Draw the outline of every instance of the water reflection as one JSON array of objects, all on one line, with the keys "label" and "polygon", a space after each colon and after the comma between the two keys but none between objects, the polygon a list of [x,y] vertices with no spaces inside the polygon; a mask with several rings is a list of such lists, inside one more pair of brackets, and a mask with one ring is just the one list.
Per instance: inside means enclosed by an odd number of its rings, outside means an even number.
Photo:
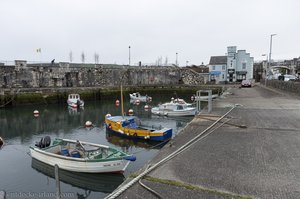
[{"label": "water reflection", "polygon": [[[123,174],[95,174],[71,172],[63,170],[59,170],[59,177],[60,181],[85,190],[89,191],[93,191],[106,193],[110,193],[118,187],[125,179],[125,178]],[[55,168],[51,166],[39,161],[35,159],[32,159],[31,165],[33,169],[51,178],[55,179],[55,174],[54,172]]]},{"label": "water reflection", "polygon": [[[0,181],[0,188],[3,190],[13,190],[17,192],[55,192],[55,181],[53,178],[53,168],[48,169],[46,165],[38,166],[31,159],[27,154],[30,145],[32,145],[42,137],[49,135],[52,139],[56,137],[71,139],[76,139],[110,146],[122,149],[128,153],[137,155],[137,159],[134,164],[130,164],[124,173],[124,176],[108,176],[108,180],[102,175],[91,176],[81,175],[63,174],[61,186],[61,191],[76,193],[78,198],[102,198],[115,188],[118,184],[122,182],[123,178],[143,167],[148,160],[153,158],[158,153],[160,146],[156,146],[153,143],[126,139],[107,134],[104,125],[104,118],[106,114],[117,115],[121,115],[121,108],[115,106],[115,101],[86,101],[84,109],[69,110],[67,104],[61,104],[33,106],[24,106],[2,109],[0,109],[0,135],[5,141],[5,147],[0,150],[0,173],[1,179],[6,179]],[[143,125],[152,126],[151,125],[168,127],[173,129],[175,135],[193,118],[163,118],[152,116],[150,111],[145,111],[142,103],[138,106],[133,104],[129,104],[129,99],[124,105],[124,110],[134,109],[134,115],[140,118]],[[93,122],[93,127],[88,129],[84,127],[87,120]],[[39,111],[39,117],[34,117],[33,113],[34,109]],[[45,175],[49,182],[45,184]],[[152,105],[158,102],[153,100]],[[165,101],[161,97],[160,100]],[[30,183],[27,182],[30,178]]]},{"label": "water reflection", "polygon": [[135,148],[137,147],[147,149],[159,149],[163,147],[168,141],[168,140],[163,142],[159,141],[148,140],[136,139],[131,138],[131,139],[125,137],[121,137],[119,134],[112,131],[106,130],[106,137],[107,141],[115,145],[121,147],[124,151],[128,152],[130,148],[135,147]]},{"label": "water reflection", "polygon": [[84,107],[82,107],[76,108],[68,106],[68,111],[70,116],[75,115],[80,115],[80,113],[84,111]]}]

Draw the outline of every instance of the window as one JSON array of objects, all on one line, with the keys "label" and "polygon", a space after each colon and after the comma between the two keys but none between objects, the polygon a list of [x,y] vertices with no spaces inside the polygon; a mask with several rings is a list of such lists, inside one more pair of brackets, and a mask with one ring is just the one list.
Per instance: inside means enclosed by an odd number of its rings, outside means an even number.
[{"label": "window", "polygon": [[222,79],[224,79],[224,74],[222,74]]},{"label": "window", "polygon": [[214,66],[212,66],[212,70],[215,70],[216,67]]},{"label": "window", "polygon": [[225,70],[225,65],[222,65],[222,70]]},{"label": "window", "polygon": [[246,69],[246,63],[242,63],[242,69]]}]

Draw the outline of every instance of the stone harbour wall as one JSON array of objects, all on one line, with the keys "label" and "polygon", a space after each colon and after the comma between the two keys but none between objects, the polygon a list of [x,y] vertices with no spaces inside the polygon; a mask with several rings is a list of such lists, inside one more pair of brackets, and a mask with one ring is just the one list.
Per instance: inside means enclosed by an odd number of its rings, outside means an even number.
[{"label": "stone harbour wall", "polygon": [[90,64],[53,63],[51,64],[27,64],[26,61],[22,61],[10,66],[2,65],[0,67],[0,88],[41,88],[64,87],[102,87],[119,86],[120,84],[133,86],[154,85],[177,85],[181,84],[188,85],[197,85],[206,84],[209,75],[199,73],[187,68],[182,68],[169,66],[151,67],[130,66],[112,65]]}]

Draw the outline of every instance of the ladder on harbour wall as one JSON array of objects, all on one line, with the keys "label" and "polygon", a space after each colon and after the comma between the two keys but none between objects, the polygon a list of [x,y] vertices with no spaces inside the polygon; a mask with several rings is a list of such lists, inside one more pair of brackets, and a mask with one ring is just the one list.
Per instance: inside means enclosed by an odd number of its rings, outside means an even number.
[{"label": "ladder on harbour wall", "polygon": [[[198,113],[201,112],[201,102],[208,102],[208,107],[207,105],[208,113],[211,113],[212,109],[212,90],[198,90],[196,93],[195,99],[196,103],[196,105]],[[207,95],[202,95],[200,94],[205,94],[203,93],[207,93]]]}]

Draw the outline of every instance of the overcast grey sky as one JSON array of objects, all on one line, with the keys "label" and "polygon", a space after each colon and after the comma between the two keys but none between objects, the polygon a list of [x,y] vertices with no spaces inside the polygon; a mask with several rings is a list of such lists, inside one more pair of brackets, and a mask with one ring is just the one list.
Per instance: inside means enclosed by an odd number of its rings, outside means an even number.
[{"label": "overcast grey sky", "polygon": [[[0,60],[11,61],[17,59],[24,59],[30,61],[50,61],[55,58],[57,62],[62,61],[69,61],[69,52],[73,51],[73,62],[81,62],[81,53],[84,52],[86,56],[86,62],[94,63],[94,53],[99,54],[100,63],[107,63],[128,64],[129,52],[129,46],[131,46],[131,63],[154,63],[158,57],[167,57],[169,63],[175,63],[177,51],[179,65],[185,65],[187,60],[191,64],[208,64],[211,55],[225,55],[228,46],[235,46],[248,52],[257,60],[266,59],[260,55],[269,53],[270,34],[277,33],[273,40],[273,48],[272,59],[289,59],[300,56],[300,0],[294,0],[147,0],[0,0],[0,25],[1,30],[0,45]],[[41,47],[41,54],[35,51]]]}]

